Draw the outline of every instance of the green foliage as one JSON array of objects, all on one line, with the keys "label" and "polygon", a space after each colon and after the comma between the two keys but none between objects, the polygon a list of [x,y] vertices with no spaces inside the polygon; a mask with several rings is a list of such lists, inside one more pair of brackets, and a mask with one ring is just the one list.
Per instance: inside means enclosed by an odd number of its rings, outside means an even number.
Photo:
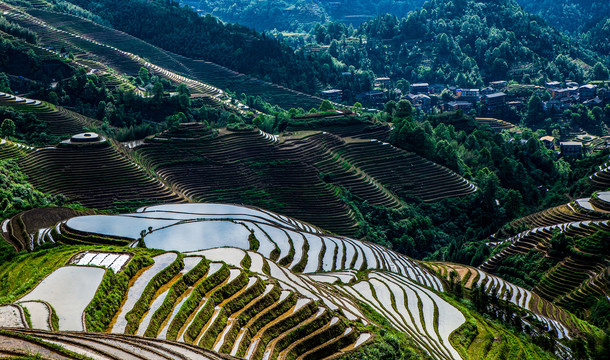
[{"label": "green foliage", "polygon": [[60,138],[55,136],[48,135],[48,127],[46,123],[37,118],[35,114],[28,112],[21,112],[14,110],[9,107],[4,107],[0,106],[0,119],[3,119],[0,128],[0,136],[34,145],[45,145],[56,144]]},{"label": "green foliage", "polygon": [[248,235],[249,246],[251,251],[257,251],[260,245],[260,243],[258,239],[256,237],[253,230],[250,233],[249,237]]},{"label": "green foliage", "polygon": [[[335,24],[331,24],[327,27],[319,25],[327,20],[344,21],[356,25],[366,18],[361,14],[374,15],[388,13],[403,15],[423,4],[424,0],[396,0],[384,1],[354,0],[347,3],[338,2],[334,4],[319,0],[310,1],[300,0],[269,0],[245,1],[236,6],[234,2],[223,0],[206,0],[202,1],[190,0],[184,0],[185,4],[192,5],[206,13],[210,13],[228,22],[236,22],[260,31],[276,29],[283,30],[293,30],[301,28],[312,29],[313,35],[321,41],[325,41],[327,36],[334,38],[340,37],[344,33],[340,27]],[[287,12],[286,9],[293,9]]]},{"label": "green foliage", "polygon": [[240,296],[234,298],[226,303],[224,307],[225,311],[229,314],[233,314],[240,309],[244,308],[248,303],[260,295],[264,291],[265,287],[265,283],[258,277],[255,284],[240,294]]},{"label": "green foliage", "polygon": [[126,326],[125,333],[130,334],[135,334],[143,316],[148,310],[157,292],[163,285],[168,283],[173,278],[184,268],[183,255],[178,253],[176,260],[170,265],[157,274],[149,281],[138,300],[134,305],[132,310],[126,314],[127,325]]},{"label": "green foliage", "polygon": [[143,255],[136,255],[131,260],[127,267],[123,272],[116,274],[111,270],[107,270],[101,283],[94,297],[85,310],[86,318],[87,331],[102,332],[107,330],[115,314],[119,311],[128,291],[129,282],[138,272],[154,263],[150,257]]},{"label": "green foliage", "polygon": [[194,342],[207,322],[209,321],[213,314],[214,310],[215,303],[209,298],[195,316],[190,326],[186,330],[184,334],[184,339],[190,343]]},{"label": "green foliage", "polygon": [[226,326],[227,324],[228,317],[225,311],[221,309],[219,314],[215,320],[206,331],[205,335],[199,343],[199,346],[206,348],[212,348],[214,344],[216,339],[218,336]]},{"label": "green foliage", "polygon": [[229,276],[229,269],[224,263],[223,266],[213,274],[206,277],[206,279],[194,288],[187,300],[183,303],[181,307],[170,324],[167,334],[167,339],[172,340],[176,339],[180,330],[184,325],[186,321],[193,313],[197,308],[204,297],[209,292],[217,286]]},{"label": "green foliage", "polygon": [[319,110],[323,112],[326,111],[330,111],[334,109],[333,105],[328,100],[324,100],[321,104],[319,108]]},{"label": "green foliage", "polygon": [[178,2],[147,2],[134,0],[124,1],[119,4],[109,0],[70,0],[74,4],[99,15],[116,29],[123,31],[172,52],[197,59],[205,59],[246,74],[254,75],[273,82],[287,85],[298,90],[314,93],[316,88],[315,79],[323,77],[328,78],[338,78],[341,72],[332,65],[331,59],[308,59],[302,54],[297,54],[285,44],[264,34],[259,33],[237,24],[225,24],[210,15],[200,16],[189,6],[181,7]]},{"label": "green foliage", "polygon": [[167,320],[178,300],[185,292],[188,288],[194,286],[196,282],[205,276],[209,269],[209,262],[202,258],[201,261],[191,270],[175,282],[170,288],[161,306],[156,310],[151,319],[144,335],[148,337],[156,337],[163,322]]}]

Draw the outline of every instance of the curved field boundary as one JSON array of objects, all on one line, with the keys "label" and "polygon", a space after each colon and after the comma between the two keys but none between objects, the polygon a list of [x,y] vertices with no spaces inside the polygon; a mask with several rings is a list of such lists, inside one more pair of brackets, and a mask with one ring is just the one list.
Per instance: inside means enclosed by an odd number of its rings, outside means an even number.
[{"label": "curved field boundary", "polygon": [[98,359],[126,359],[179,360],[188,359],[215,360],[225,360],[233,358],[204,349],[187,345],[182,343],[132,336],[114,334],[71,332],[48,332],[36,330],[16,329],[0,331],[0,337],[2,341],[0,347],[0,353],[8,351],[15,351],[15,355],[26,355],[40,353],[44,358],[55,359],[82,359],[91,356]]},{"label": "curved field boundary", "polygon": [[[160,229],[170,228],[179,232],[184,237],[187,232],[192,239],[193,251],[206,247],[234,247],[243,246],[241,250],[249,250],[257,252],[267,259],[272,260],[295,273],[316,273],[320,271],[334,271],[374,269],[391,271],[408,277],[425,286],[441,291],[443,286],[438,279],[408,257],[372,243],[349,238],[318,233],[311,233],[298,229],[306,227],[306,225],[267,211],[262,211],[255,208],[234,205],[212,204],[175,204],[146,207],[132,214],[116,215],[102,215],[74,218],[58,226],[59,234],[80,234],[81,238],[87,239],[91,242],[118,239],[134,239],[138,237],[141,229],[153,235]],[[198,243],[197,239],[202,237],[201,229],[208,229],[214,232],[214,228],[193,226],[198,224],[219,226],[223,223],[242,230],[244,238],[220,239],[212,245],[206,242]],[[106,227],[97,228],[97,223],[125,221],[127,225],[121,228],[113,227],[113,234],[96,233],[93,231],[105,231]],[[261,262],[252,260],[252,269],[262,266]],[[203,248],[212,257],[212,249]],[[167,250],[174,250],[169,242]]]},{"label": "curved field boundary", "polygon": [[[565,258],[559,259],[559,263],[547,272],[542,280],[537,285],[534,291],[548,300],[569,301],[582,301],[588,292],[597,296],[607,296],[607,285],[603,285],[603,275],[607,270],[608,262],[600,251],[603,247],[599,244],[589,243],[585,249],[574,245],[572,254]],[[489,259],[480,266],[481,270],[492,271],[499,267],[507,257],[519,254],[525,254],[534,249],[546,254],[548,244],[556,230],[568,236],[577,239],[594,235],[599,231],[610,231],[610,219],[600,221],[584,221],[567,223],[551,226],[541,227],[526,231],[504,241],[510,244],[500,252]]]},{"label": "curved field boundary", "polygon": [[464,287],[471,289],[476,286],[484,289],[487,294],[509,302],[533,314],[533,318],[545,326],[548,330],[556,333],[559,339],[565,338],[571,339],[574,334],[590,331],[592,330],[583,328],[583,322],[576,319],[575,316],[569,313],[562,308],[553,304],[549,301],[542,298],[535,293],[508,282],[496,276],[488,274],[478,269],[463,265],[443,263],[425,263],[447,281],[451,281],[450,273],[454,271],[456,274],[456,280],[461,282]]},{"label": "curved field boundary", "polygon": [[34,148],[29,146],[14,142],[3,139],[0,139],[0,160],[6,160],[10,159],[19,158],[34,150]]},{"label": "curved field boundary", "polygon": [[466,196],[476,191],[476,186],[448,169],[410,153],[380,142],[343,138],[327,133],[319,133],[303,138],[289,138],[278,142],[271,136],[256,131],[222,132],[221,136],[213,136],[191,125],[187,125],[165,133],[135,148],[135,155],[141,163],[155,172],[157,176],[181,193],[195,201],[261,204],[268,208],[306,221],[339,234],[354,236],[357,229],[353,214],[340,195],[342,188],[348,189],[353,196],[376,205],[394,208],[403,207],[403,197],[417,197],[425,201],[432,201],[455,196]]},{"label": "curved field boundary", "polygon": [[451,359],[460,358],[459,353],[450,345],[449,335],[462,325],[465,319],[461,312],[429,290],[416,284],[406,277],[396,274],[376,271],[372,271],[369,275],[369,280],[359,282],[355,284],[340,287],[347,293],[371,307],[388,319],[393,326],[409,335],[432,356],[439,359]]},{"label": "curved field boundary", "polygon": [[0,92],[0,106],[6,106],[20,111],[31,112],[42,121],[46,122],[49,128],[49,132],[54,135],[76,134],[84,131],[86,128],[99,125],[99,121],[89,118],[59,106],[54,105],[43,101],[30,99]]},{"label": "curved field boundary", "polygon": [[492,118],[475,118],[479,125],[488,126],[493,130],[497,132],[501,132],[504,130],[508,130],[516,128],[517,127],[513,124],[509,122],[500,119]]},{"label": "curved field boundary", "polygon": [[180,196],[173,193],[164,185],[151,177],[143,170],[135,165],[112,146],[106,143],[95,146],[64,146],[44,148],[30,153],[18,161],[32,183],[43,191],[55,194],[62,194],[91,208],[107,208],[112,207],[114,202],[119,201],[146,199],[160,202],[170,202],[183,201]]},{"label": "curved field boundary", "polygon": [[[250,267],[254,273],[246,274],[244,267],[249,263],[242,258],[260,255],[243,251],[240,263],[242,268],[229,268],[224,263],[212,262],[207,265],[207,259],[192,255],[185,257],[185,266],[176,276],[160,278],[158,274],[170,268],[169,263],[178,261],[175,253],[167,253],[155,257],[155,265],[142,271],[130,285],[127,297],[112,328],[112,334],[128,331],[128,327],[143,329],[158,329],[146,335],[173,338],[222,353],[244,356],[248,359],[260,359],[266,353],[281,352],[276,359],[315,358],[313,354],[328,357],[361,345],[360,332],[344,317],[340,315],[319,317],[316,313],[331,314],[331,309],[337,310],[347,305],[358,311],[349,299],[339,295],[312,280],[283,270],[274,263],[268,262],[271,276],[265,276]],[[294,338],[302,326],[307,326],[309,337],[298,342],[298,346],[288,347],[285,342]],[[135,326],[129,325],[124,314],[133,312],[139,304],[145,308],[138,312],[144,314]],[[142,286],[149,287],[154,282],[158,288],[153,298],[149,298]],[[113,346],[102,345],[94,351],[111,353],[119,351]],[[77,343],[70,339],[71,347],[83,345],[84,340]],[[178,287],[182,289],[180,295],[171,295]],[[359,312],[359,316],[350,315],[353,320],[364,319]],[[210,253],[221,259],[222,252]],[[164,306],[169,310],[157,317]],[[163,330],[164,324],[170,324],[167,331]],[[61,337],[55,337],[53,341],[63,341]],[[281,338],[284,342],[275,350]],[[225,256],[236,256],[229,251]],[[137,296],[147,297],[147,302]],[[226,259],[233,263],[236,259]]]}]

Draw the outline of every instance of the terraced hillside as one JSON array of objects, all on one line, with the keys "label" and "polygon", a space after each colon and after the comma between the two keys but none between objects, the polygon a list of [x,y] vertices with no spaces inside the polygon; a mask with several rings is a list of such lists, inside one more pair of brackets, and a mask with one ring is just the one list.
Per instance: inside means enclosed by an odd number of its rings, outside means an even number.
[{"label": "terraced hillside", "polygon": [[43,191],[55,194],[62,194],[89,207],[103,209],[112,207],[115,202],[131,200],[147,200],[159,203],[181,201],[180,197],[173,193],[162,184],[148,175],[145,171],[135,165],[118,151],[112,144],[104,140],[96,143],[74,143],[69,140],[57,146],[39,149],[20,159],[19,163],[24,172],[28,175],[30,182]]},{"label": "terraced hillside", "polygon": [[606,190],[610,188],[610,162],[607,162],[602,165],[598,167],[598,169],[590,178],[591,183],[596,189],[601,190]]},{"label": "terraced hillside", "polygon": [[173,342],[125,335],[73,332],[54,332],[26,329],[11,329],[9,330],[0,330],[1,356],[6,357],[23,357],[38,354],[45,359],[99,359],[103,360],[128,359],[175,360],[190,359],[213,360],[230,359],[204,349],[177,342]]},{"label": "terraced hillside", "polygon": [[40,120],[45,122],[48,126],[49,132],[54,135],[76,134],[84,131],[86,127],[91,127],[97,125],[98,121],[84,116],[59,106],[42,101],[25,98],[1,92],[0,93],[0,106],[7,106],[19,111],[30,112],[36,115]]},{"label": "terraced hillside", "polygon": [[0,139],[0,160],[4,160],[18,158],[23,156],[29,152],[34,149],[29,146],[14,142],[3,139]]},{"label": "terraced hillside", "polygon": [[96,24],[88,20],[71,15],[48,11],[43,9],[29,9],[28,13],[24,13],[4,3],[0,3],[0,9],[7,11],[5,16],[36,33],[40,44],[55,50],[63,48],[75,55],[77,62],[93,68],[100,69],[110,74],[135,76],[141,66],[147,67],[157,74],[173,82],[184,83],[195,93],[209,95],[210,104],[219,104],[218,95],[224,92],[218,89],[228,89],[238,94],[245,93],[251,96],[260,96],[263,100],[286,109],[302,107],[306,108],[319,107],[322,99],[253,78],[233,71],[219,65],[202,60],[186,58],[163,50],[125,33]]},{"label": "terraced hillside", "polygon": [[[544,329],[552,330],[558,338],[571,338],[570,334],[586,333],[592,330],[582,321],[560,307],[543,298],[534,292],[515,285],[499,277],[487,273],[479,269],[463,265],[437,262],[432,262],[425,265],[446,280],[458,282],[467,289],[480,288],[489,296],[508,301],[517,306],[531,312],[529,322],[539,322],[544,325]],[[453,281],[451,273],[454,273],[455,278]]]},{"label": "terraced hillside", "polygon": [[524,227],[528,228],[549,226],[578,221],[595,220],[602,220],[610,218],[610,211],[604,209],[601,204],[593,198],[584,198],[575,200],[567,204],[554,207],[526,216],[511,223],[512,228],[520,228]]},{"label": "terraced hillside", "polygon": [[517,127],[513,124],[503,120],[494,118],[475,118],[478,123],[478,124],[484,126],[488,126],[493,130],[498,132],[502,132],[504,130],[508,130],[516,128]]},{"label": "terraced hillside", "polygon": [[191,124],[157,136],[135,150],[137,158],[165,181],[189,197],[197,201],[247,203],[282,212],[340,234],[351,235],[355,232],[355,222],[350,210],[339,196],[339,185],[354,195],[375,205],[397,208],[402,206],[403,197],[418,197],[427,202],[453,196],[465,196],[475,191],[476,187],[449,170],[415,155],[378,141],[344,138],[328,133],[310,132],[284,137],[272,136],[259,131],[222,131],[217,136],[199,125]]},{"label": "terraced hillside", "polygon": [[1,225],[1,236],[18,251],[27,250],[32,250],[37,246],[41,245],[45,229],[53,226],[59,222],[69,219],[75,216],[91,214],[91,211],[78,211],[70,208],[62,207],[49,207],[42,209],[35,209],[19,213],[3,221]]},{"label": "terraced hillside", "polygon": [[[528,284],[536,294],[550,301],[561,304],[583,304],[589,296],[597,297],[605,297],[609,295],[608,281],[610,262],[606,236],[610,230],[610,221],[608,217],[610,197],[607,192],[595,193],[590,199],[581,199],[565,207],[553,208],[530,221],[542,222],[543,226],[536,227],[502,241],[493,243],[494,246],[500,246],[502,250],[498,252],[481,265],[481,269],[492,272],[496,271],[505,275],[519,277],[519,259],[537,252],[550,261],[541,278],[528,280]],[[566,209],[581,210],[581,212],[561,212]],[[578,220],[584,218],[588,220]]]},{"label": "terraced hillside", "polygon": [[[129,251],[87,250],[76,254],[62,267],[56,269],[31,291],[11,305],[0,307],[0,321],[22,328],[30,327],[24,319],[27,310],[32,328],[43,330],[11,330],[12,334],[28,334],[35,339],[66,345],[65,350],[108,358],[127,352],[130,358],[140,358],[153,347],[167,356],[161,347],[196,349],[205,348],[221,354],[249,359],[326,359],[351,351],[376,340],[370,326],[373,322],[360,307],[365,304],[384,318],[397,330],[403,332],[435,359],[458,359],[463,356],[452,346],[452,334],[466,322],[465,314],[440,295],[444,288],[443,281],[414,261],[380,246],[348,238],[328,235],[305,223],[261,209],[223,204],[180,204],[143,207],[132,214],[76,216],[41,231],[45,240],[87,246],[103,243],[117,245],[117,240],[167,251],[150,258]],[[530,321],[538,323],[542,331],[556,331],[561,339],[571,337],[582,325],[561,310],[540,299],[535,307],[525,291],[486,275],[478,281],[491,291],[492,286],[532,313]],[[431,264],[432,268],[445,278],[447,265]],[[106,334],[70,333],[85,329]],[[48,333],[52,329],[60,329],[61,333]]]}]

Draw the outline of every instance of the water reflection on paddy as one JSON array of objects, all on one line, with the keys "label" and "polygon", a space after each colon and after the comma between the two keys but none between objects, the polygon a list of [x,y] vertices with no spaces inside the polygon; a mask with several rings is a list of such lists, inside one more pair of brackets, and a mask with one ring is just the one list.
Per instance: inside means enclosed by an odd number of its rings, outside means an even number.
[{"label": "water reflection on paddy", "polygon": [[55,310],[59,318],[59,326],[61,330],[83,331],[82,316],[83,312],[93,297],[105,273],[105,269],[93,267],[71,266],[65,266],[56,270],[42,281],[35,289],[20,300],[25,301],[40,300],[48,302]]},{"label": "water reflection on paddy", "polygon": [[174,250],[182,252],[187,252],[222,247],[234,247],[246,250],[250,248],[248,238],[250,231],[243,225],[227,221],[199,221],[201,222],[184,223],[155,231],[147,235],[144,239],[147,247],[165,250]]},{"label": "water reflection on paddy", "polygon": [[140,232],[151,227],[154,229],[171,225],[176,223],[176,220],[166,220],[143,218],[137,218],[120,215],[91,215],[76,217],[68,220],[66,224],[69,228],[79,231],[85,232],[102,234],[110,236],[129,238],[134,240],[140,237]]}]

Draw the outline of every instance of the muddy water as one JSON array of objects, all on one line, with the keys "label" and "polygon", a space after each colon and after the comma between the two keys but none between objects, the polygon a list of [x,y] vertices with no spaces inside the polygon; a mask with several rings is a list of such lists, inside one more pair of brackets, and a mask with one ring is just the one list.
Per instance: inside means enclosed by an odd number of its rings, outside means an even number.
[{"label": "muddy water", "polygon": [[0,327],[20,327],[18,328],[26,327],[23,321],[19,310],[16,306],[10,305],[0,306]]},{"label": "muddy water", "polygon": [[55,310],[59,318],[59,326],[60,330],[83,331],[82,315],[84,310],[92,299],[105,273],[104,269],[92,267],[70,266],[65,266],[56,270],[46,278],[31,292],[19,300],[21,301],[42,300],[50,304]]},{"label": "muddy water", "polygon": [[152,266],[144,271],[135,281],[128,291],[126,299],[120,311],[112,328],[112,333],[124,333],[127,323],[125,316],[133,307],[152,278],[172,263],[176,259],[177,255],[174,253],[166,253],[152,258],[155,262]]},{"label": "muddy water", "polygon": [[35,301],[28,302],[23,302],[18,304],[25,308],[29,311],[31,319],[32,327],[34,329],[47,330],[51,330],[50,323],[50,317],[51,315],[50,310],[47,305],[41,302]]}]

